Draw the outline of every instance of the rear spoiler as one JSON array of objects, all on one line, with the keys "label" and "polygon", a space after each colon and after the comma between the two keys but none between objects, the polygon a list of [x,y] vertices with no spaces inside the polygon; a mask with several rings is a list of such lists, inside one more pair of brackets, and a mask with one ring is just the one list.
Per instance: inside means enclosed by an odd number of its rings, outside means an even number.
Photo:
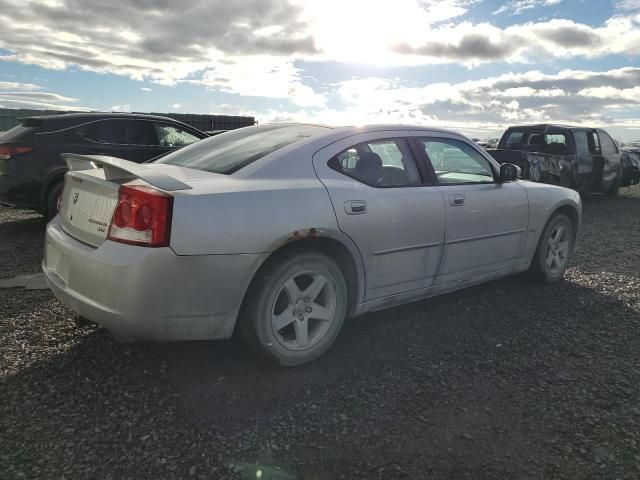
[{"label": "rear spoiler", "polygon": [[175,178],[160,172],[150,164],[141,164],[118,158],[100,155],[82,155],[71,153],[64,153],[60,156],[66,163],[69,171],[90,170],[102,167],[104,171],[106,180],[124,180],[141,179],[162,190],[169,191],[187,190],[193,188],[188,185]]}]

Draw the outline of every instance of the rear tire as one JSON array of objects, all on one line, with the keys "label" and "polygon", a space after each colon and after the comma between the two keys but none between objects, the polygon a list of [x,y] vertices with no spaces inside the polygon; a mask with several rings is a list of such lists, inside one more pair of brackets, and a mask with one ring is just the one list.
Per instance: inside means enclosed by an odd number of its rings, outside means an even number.
[{"label": "rear tire", "polygon": [[552,284],[562,280],[573,252],[575,241],[575,234],[573,225],[570,219],[564,214],[558,213],[551,217],[544,229],[535,252],[530,269],[530,272],[534,278],[544,283]]},{"label": "rear tire", "polygon": [[321,356],[332,345],[342,326],[346,315],[348,299],[346,282],[343,273],[332,259],[322,253],[293,251],[273,260],[259,271],[248,291],[240,318],[240,332],[245,344],[261,355],[282,366],[295,366],[307,363]]},{"label": "rear tire", "polygon": [[64,181],[58,181],[53,184],[49,189],[46,199],[45,211],[44,214],[48,222],[50,220],[58,214],[59,206],[60,203],[64,185]]}]

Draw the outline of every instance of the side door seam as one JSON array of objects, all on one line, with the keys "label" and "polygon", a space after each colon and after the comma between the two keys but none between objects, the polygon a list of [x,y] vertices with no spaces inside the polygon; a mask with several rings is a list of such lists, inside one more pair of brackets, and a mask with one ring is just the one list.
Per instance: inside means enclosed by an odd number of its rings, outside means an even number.
[{"label": "side door seam", "polygon": [[420,147],[416,136],[409,132],[408,142],[412,148],[419,170],[421,165],[428,174],[429,185],[424,184],[422,188],[435,188],[441,194],[444,225],[443,229],[442,248],[440,258],[434,274],[433,286],[437,285],[437,279],[444,261],[446,255],[447,245],[446,241],[447,237],[447,207],[444,194],[440,186],[432,164],[425,150]]},{"label": "side door seam", "polygon": [[311,166],[318,181],[322,186],[326,193],[329,202],[333,211],[337,229],[349,239],[355,247],[360,258],[360,263],[362,267],[362,274],[363,282],[362,289],[360,293],[362,297],[356,303],[355,308],[366,302],[367,296],[367,271],[366,266],[360,247],[356,241],[341,228],[341,227],[335,207],[334,203],[328,188],[322,180],[317,172],[314,160],[317,154],[321,150],[319,150],[311,155]]}]

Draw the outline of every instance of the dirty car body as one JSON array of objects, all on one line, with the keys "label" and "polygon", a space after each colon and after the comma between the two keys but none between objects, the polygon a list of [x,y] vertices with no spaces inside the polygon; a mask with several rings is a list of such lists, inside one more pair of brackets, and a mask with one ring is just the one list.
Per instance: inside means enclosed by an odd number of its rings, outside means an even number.
[{"label": "dirty car body", "polygon": [[512,127],[506,130],[496,149],[488,152],[501,163],[509,162],[521,166],[523,178],[534,181],[558,185],[573,189],[583,193],[614,193],[619,186],[630,183],[624,175],[620,153],[618,148],[607,132],[601,129],[571,127],[556,125],[541,124]]},{"label": "dirty car body", "polygon": [[[331,258],[346,280],[349,317],[477,284],[528,269],[545,226],[554,213],[564,212],[578,232],[582,207],[576,191],[523,181],[501,181],[499,163],[465,137],[450,131],[403,126],[339,127],[291,124],[249,127],[215,136],[168,155],[157,162],[141,165],[109,157],[67,155],[69,165],[60,214],[48,224],[43,269],[53,294],[79,314],[128,339],[165,341],[230,338],[256,281],[278,259],[314,251]],[[143,207],[125,206],[127,195],[145,195],[169,206],[160,237],[127,226],[127,218],[146,226]],[[466,155],[473,158],[473,168],[453,166]]]}]

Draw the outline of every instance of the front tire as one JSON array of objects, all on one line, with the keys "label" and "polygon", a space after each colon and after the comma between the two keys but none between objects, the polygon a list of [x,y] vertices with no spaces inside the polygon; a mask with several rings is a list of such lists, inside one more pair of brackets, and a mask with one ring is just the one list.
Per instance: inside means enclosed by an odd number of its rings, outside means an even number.
[{"label": "front tire", "polygon": [[548,222],[540,238],[530,269],[530,273],[538,280],[548,284],[556,283],[562,279],[564,275],[574,248],[575,240],[575,234],[573,225],[570,219],[564,214],[556,213]]},{"label": "front tire", "polygon": [[342,326],[346,315],[348,299],[346,282],[343,273],[333,260],[324,254],[313,252],[292,252],[273,260],[260,271],[248,291],[240,321],[241,333],[245,343],[260,354],[281,366],[295,366],[307,363],[321,356],[335,340]]}]

